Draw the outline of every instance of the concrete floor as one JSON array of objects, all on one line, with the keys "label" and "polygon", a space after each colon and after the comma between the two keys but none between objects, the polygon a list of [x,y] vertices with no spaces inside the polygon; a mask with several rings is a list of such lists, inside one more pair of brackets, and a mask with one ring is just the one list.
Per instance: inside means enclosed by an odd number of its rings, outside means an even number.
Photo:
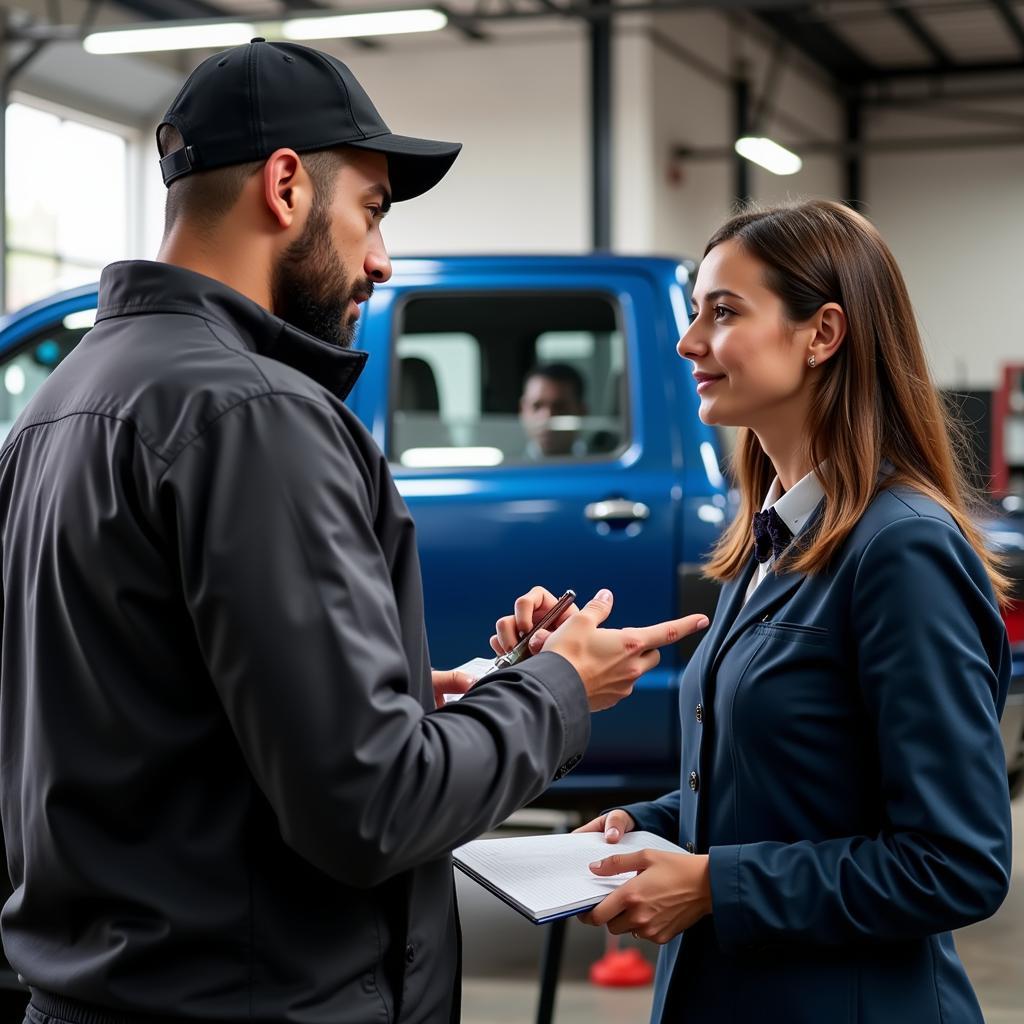
[{"label": "concrete floor", "polygon": [[[463,1024],[530,1024],[535,1018],[538,994],[537,973],[544,929],[536,927],[456,871],[464,938]],[[1010,893],[998,913],[991,919],[957,932],[957,945],[980,1000],[987,1024],[1023,1024],[1024,1016],[1024,797],[1014,802],[1014,869]],[[651,988],[612,990],[591,985],[586,979],[590,963],[603,953],[607,933],[572,920],[569,924],[554,1019],[557,1024],[644,1024],[648,1019]],[[622,944],[639,946],[654,961],[655,946],[625,938]]]}]

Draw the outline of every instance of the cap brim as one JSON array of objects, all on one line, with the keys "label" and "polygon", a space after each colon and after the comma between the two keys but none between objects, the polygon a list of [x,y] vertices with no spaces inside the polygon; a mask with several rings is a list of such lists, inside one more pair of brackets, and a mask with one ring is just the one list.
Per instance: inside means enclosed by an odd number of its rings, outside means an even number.
[{"label": "cap brim", "polygon": [[433,188],[447,173],[461,150],[463,144],[422,139],[391,134],[386,134],[359,141],[345,143],[354,147],[382,153],[388,157],[388,169],[393,201],[401,201],[415,198]]}]

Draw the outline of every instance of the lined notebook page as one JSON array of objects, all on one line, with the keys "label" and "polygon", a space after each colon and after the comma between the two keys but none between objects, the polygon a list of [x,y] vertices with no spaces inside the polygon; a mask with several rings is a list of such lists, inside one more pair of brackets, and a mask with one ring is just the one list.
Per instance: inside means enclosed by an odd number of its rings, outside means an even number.
[{"label": "lined notebook page", "polygon": [[679,846],[648,832],[629,832],[616,844],[606,844],[602,833],[594,832],[476,840],[456,849],[453,855],[457,863],[484,879],[533,917],[545,917],[579,905],[594,904],[635,874],[631,872],[605,877],[591,875],[588,864],[614,854],[653,849],[685,853]]}]

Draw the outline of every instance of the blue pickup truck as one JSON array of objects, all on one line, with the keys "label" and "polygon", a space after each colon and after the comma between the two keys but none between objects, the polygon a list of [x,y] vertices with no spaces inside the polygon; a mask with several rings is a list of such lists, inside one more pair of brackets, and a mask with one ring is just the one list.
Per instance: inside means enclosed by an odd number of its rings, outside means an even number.
[{"label": "blue pickup truck", "polygon": [[[570,587],[586,598],[603,585],[616,592],[612,624],[640,624],[713,608],[718,591],[700,577],[700,561],[735,509],[720,468],[721,438],[699,420],[690,366],[674,353],[688,316],[688,269],[674,260],[593,255],[572,257],[455,257],[395,260],[393,280],[377,289],[363,312],[356,344],[374,354],[348,402],[388,455],[418,527],[432,659],[436,667],[452,667],[484,653],[496,618],[509,610],[512,599],[538,582],[558,594]],[[648,793],[675,788],[679,753],[677,682],[696,637],[664,652],[660,666],[639,681],[634,697],[595,717],[590,748],[580,767],[549,790],[545,801],[587,807],[602,805],[610,791]],[[0,438],[53,367],[71,350],[92,323],[97,288],[90,286],[59,294],[0,321]],[[1002,730],[1013,790],[1024,786],[1024,616],[1007,616],[1015,648],[1015,681]],[[982,523],[991,544],[1006,554],[1015,578],[1024,580],[1024,521],[999,512]],[[530,418],[532,404],[543,407],[543,431]]]}]

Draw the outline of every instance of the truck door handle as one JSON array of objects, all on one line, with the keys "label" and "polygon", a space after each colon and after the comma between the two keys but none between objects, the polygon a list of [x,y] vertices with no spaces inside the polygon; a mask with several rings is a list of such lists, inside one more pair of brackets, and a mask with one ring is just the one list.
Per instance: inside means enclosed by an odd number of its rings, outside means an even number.
[{"label": "truck door handle", "polygon": [[586,519],[597,522],[610,522],[639,521],[648,519],[650,515],[650,509],[645,503],[616,498],[592,503],[586,506],[584,512]]}]

